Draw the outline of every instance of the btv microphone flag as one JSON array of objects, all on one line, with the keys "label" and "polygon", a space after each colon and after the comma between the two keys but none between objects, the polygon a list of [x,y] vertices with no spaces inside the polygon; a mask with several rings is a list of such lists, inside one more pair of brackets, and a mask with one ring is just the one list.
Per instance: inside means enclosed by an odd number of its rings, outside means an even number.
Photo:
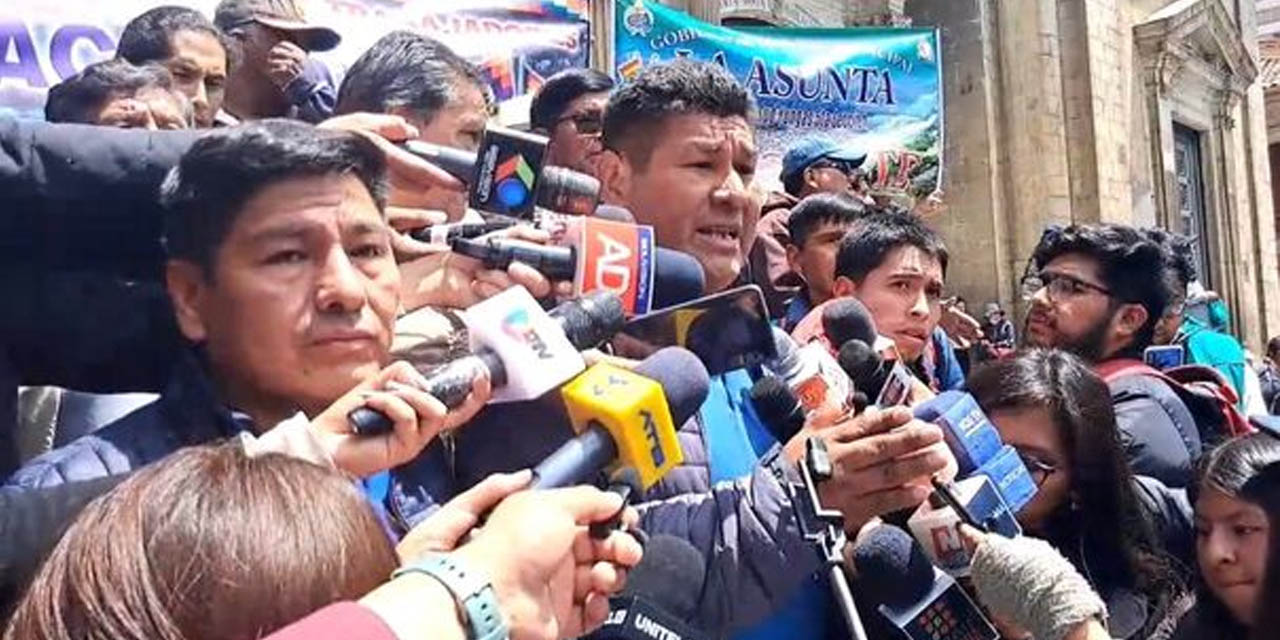
[{"label": "btv microphone flag", "polygon": [[469,333],[473,351],[483,346],[493,351],[505,366],[507,380],[505,385],[493,388],[492,402],[517,401],[537,397],[555,388],[561,382],[581,372],[586,367],[582,357],[560,326],[523,287],[514,286],[467,309],[462,316]]}]

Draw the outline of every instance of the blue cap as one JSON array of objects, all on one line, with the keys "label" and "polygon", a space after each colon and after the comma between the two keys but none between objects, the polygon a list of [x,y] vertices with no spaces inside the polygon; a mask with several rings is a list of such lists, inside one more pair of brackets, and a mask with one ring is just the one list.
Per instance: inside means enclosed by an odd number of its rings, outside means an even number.
[{"label": "blue cap", "polygon": [[795,143],[784,155],[780,177],[784,181],[803,170],[818,160],[827,158],[852,162],[860,164],[865,160],[867,153],[851,145],[841,145],[827,138],[819,137],[806,137]]}]

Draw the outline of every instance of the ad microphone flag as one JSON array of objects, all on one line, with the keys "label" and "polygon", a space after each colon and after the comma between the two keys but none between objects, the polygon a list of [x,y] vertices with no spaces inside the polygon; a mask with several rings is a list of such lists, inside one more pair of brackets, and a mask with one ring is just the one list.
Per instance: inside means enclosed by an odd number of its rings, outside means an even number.
[{"label": "ad microphone flag", "polygon": [[[449,408],[457,407],[465,400],[477,375],[487,371],[494,391],[494,401],[529,400],[540,396],[581,371],[585,365],[578,351],[596,347],[611,338],[625,322],[620,300],[610,292],[598,292],[562,304],[546,313],[526,290],[517,286],[467,309],[463,317],[473,343],[473,354],[448,363],[429,374],[423,389]],[[354,433],[364,435],[390,432],[394,424],[383,413],[367,407],[352,410],[348,417]]]},{"label": "ad microphone flag", "polygon": [[654,353],[630,370],[599,362],[563,387],[562,394],[576,435],[534,468],[533,488],[555,488],[589,482],[593,476],[610,467],[629,468],[636,472],[642,489],[647,490],[684,459],[675,430],[696,413],[706,399],[710,382],[704,366],[691,352],[677,347],[668,347]]},{"label": "ad microphone flag", "polygon": [[523,262],[552,280],[573,282],[575,296],[604,289],[619,296],[628,315],[642,315],[652,310],[678,304],[702,296],[706,280],[701,266],[692,256],[655,245],[653,228],[592,217],[573,217],[564,221],[557,245],[542,245],[506,238],[479,238],[455,237],[450,242],[452,251],[481,261],[488,269],[505,269],[513,262]]}]

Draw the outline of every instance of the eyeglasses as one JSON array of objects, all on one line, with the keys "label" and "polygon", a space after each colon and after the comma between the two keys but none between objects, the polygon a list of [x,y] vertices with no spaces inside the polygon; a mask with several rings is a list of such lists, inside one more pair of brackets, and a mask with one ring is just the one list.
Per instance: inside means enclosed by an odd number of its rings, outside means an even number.
[{"label": "eyeglasses", "polygon": [[556,120],[556,124],[567,121],[572,122],[575,129],[579,134],[594,136],[602,133],[603,118],[602,114],[593,112],[594,113],[582,113],[565,116]]},{"label": "eyeglasses", "polygon": [[814,169],[829,168],[834,169],[851,178],[861,177],[861,163],[855,163],[851,161],[832,159],[822,159],[809,166]]},{"label": "eyeglasses", "polygon": [[1041,487],[1054,472],[1058,471],[1057,466],[1047,463],[1043,461],[1031,454],[1017,450],[1018,455],[1027,469],[1029,476],[1037,488]]},{"label": "eyeglasses", "polygon": [[1109,297],[1113,295],[1111,290],[1105,287],[1085,281],[1067,274],[1042,271],[1037,274],[1030,274],[1023,278],[1021,285],[1023,300],[1030,300],[1042,289],[1046,289],[1050,301],[1053,302],[1085,294],[1089,291],[1094,291]]}]

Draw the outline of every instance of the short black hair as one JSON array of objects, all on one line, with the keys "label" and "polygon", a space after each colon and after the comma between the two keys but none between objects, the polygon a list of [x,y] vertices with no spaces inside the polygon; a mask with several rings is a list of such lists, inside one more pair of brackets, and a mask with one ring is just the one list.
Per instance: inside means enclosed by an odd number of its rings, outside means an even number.
[{"label": "short black hair", "polygon": [[339,88],[335,114],[362,112],[385,113],[396,107],[408,109],[425,122],[431,122],[437,113],[456,97],[453,85],[461,80],[472,83],[483,93],[487,84],[477,68],[438,41],[409,31],[396,31],[383,36],[349,68]]},{"label": "short black hair", "polygon": [[657,131],[671,115],[706,114],[718,117],[741,116],[751,123],[755,110],[753,99],[743,86],[726,70],[715,64],[685,59],[675,61],[646,67],[633,79],[614,91],[605,109],[602,138],[604,147],[626,155],[634,163],[642,167],[647,164],[657,138]]},{"label": "short black hair", "polygon": [[841,241],[836,260],[836,276],[844,276],[857,283],[861,283],[871,271],[881,266],[890,252],[902,246],[913,246],[938,261],[944,276],[948,267],[949,253],[941,237],[914,214],[908,213],[880,211],[868,214],[856,220]]},{"label": "short black hair", "polygon": [[589,68],[572,68],[557,73],[547,80],[534,96],[530,106],[530,126],[535,130],[551,131],[572,102],[586,94],[612,91],[614,84],[613,80],[606,74]]},{"label": "short black hair", "polygon": [[173,56],[172,37],[180,31],[190,31],[206,33],[217,39],[225,54],[229,56],[231,50],[222,33],[209,19],[199,12],[186,7],[168,5],[151,9],[135,17],[125,26],[116,49],[116,57],[137,65],[149,62],[160,62]]},{"label": "short black hair", "polygon": [[1056,258],[1068,254],[1079,254],[1091,257],[1099,263],[1103,285],[1109,289],[1114,300],[1142,305],[1148,314],[1147,321],[1135,336],[1134,349],[1142,349],[1150,345],[1156,324],[1164,314],[1172,298],[1170,271],[1171,259],[1165,245],[1152,238],[1149,233],[1129,226],[1116,224],[1053,226],[1046,229],[1032,255],[1031,263],[1037,271]]},{"label": "short black hair", "polygon": [[153,64],[137,66],[123,60],[113,59],[89,65],[82,71],[50,88],[47,95],[45,107],[45,117],[48,122],[96,124],[99,113],[108,101],[121,96],[131,96],[143,89],[154,87],[172,91],[173,81],[171,74],[161,66]]},{"label": "short black hair", "polygon": [[1188,284],[1198,279],[1198,272],[1195,255],[1194,242],[1190,237],[1177,233],[1156,228],[1146,230],[1147,235],[1154,241],[1164,246],[1169,258],[1168,268],[1177,288],[1173,293],[1178,294],[1183,292]]},{"label": "short black hair", "polygon": [[804,198],[791,210],[787,223],[790,244],[803,248],[810,235],[822,225],[827,223],[840,224],[850,223],[865,215],[865,210],[860,203],[844,194],[824,193],[817,193]]},{"label": "short black hair", "polygon": [[807,167],[806,168],[786,176],[783,180],[783,186],[784,192],[798,198],[803,190]]},{"label": "short black hair", "polygon": [[164,244],[170,258],[192,262],[201,266],[208,277],[212,277],[216,254],[246,202],[265,187],[291,179],[339,174],[355,174],[369,191],[381,213],[386,206],[385,157],[374,144],[361,136],[347,132],[322,129],[297,121],[284,119],[266,119],[227,129],[216,129],[197,140],[169,173],[161,188],[161,203],[165,211]]}]

